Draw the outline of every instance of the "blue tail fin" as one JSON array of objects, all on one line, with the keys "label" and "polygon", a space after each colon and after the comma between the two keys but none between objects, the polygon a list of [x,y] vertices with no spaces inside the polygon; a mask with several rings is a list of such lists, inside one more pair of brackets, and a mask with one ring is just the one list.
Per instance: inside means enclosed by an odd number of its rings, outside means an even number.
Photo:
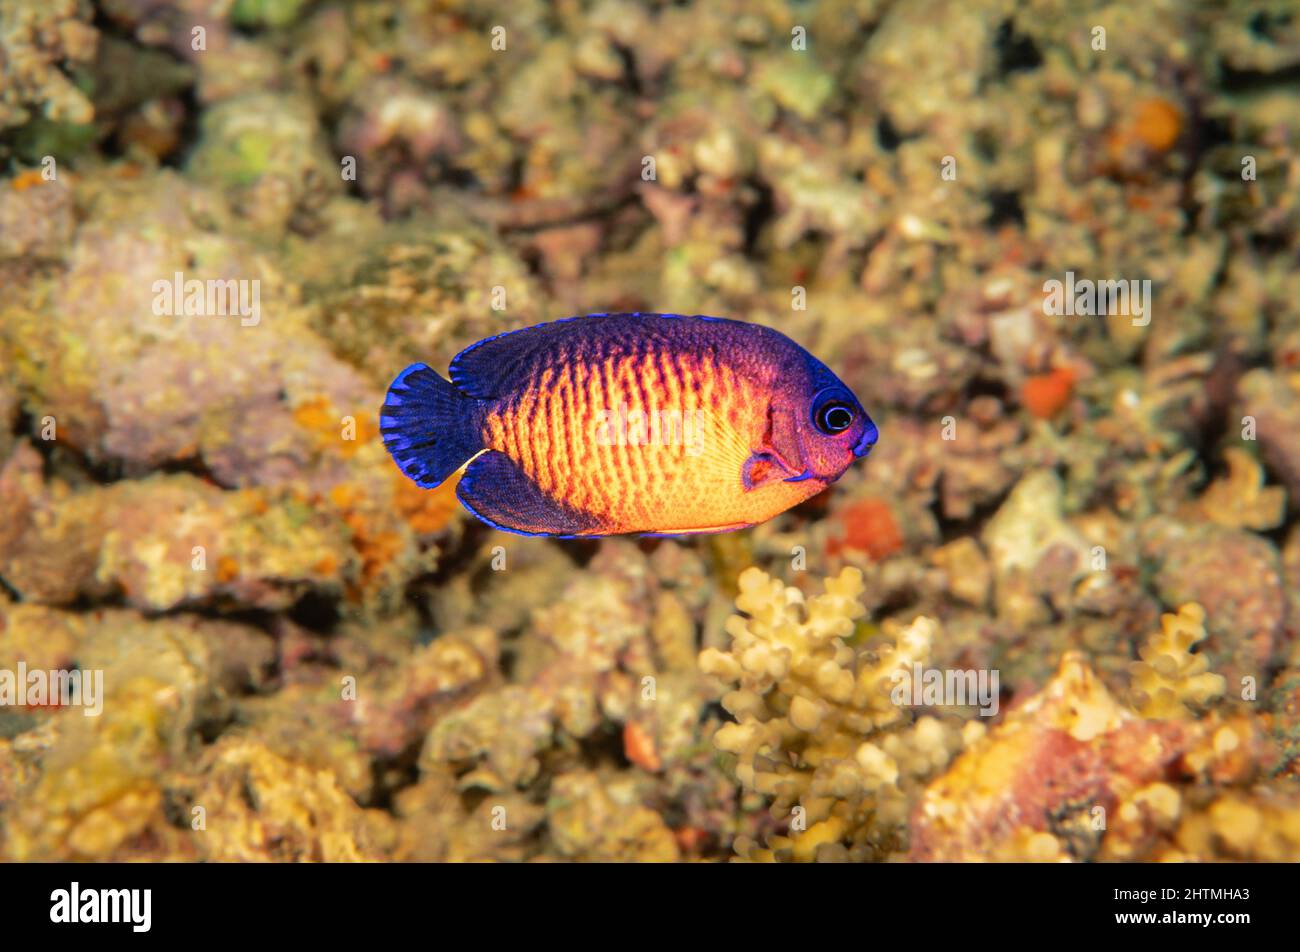
[{"label": "blue tail fin", "polygon": [[437,486],[461,467],[483,448],[477,424],[477,400],[464,394],[426,365],[418,362],[401,372],[390,387],[380,415],[380,430],[386,447],[401,470],[421,487],[430,488]]}]

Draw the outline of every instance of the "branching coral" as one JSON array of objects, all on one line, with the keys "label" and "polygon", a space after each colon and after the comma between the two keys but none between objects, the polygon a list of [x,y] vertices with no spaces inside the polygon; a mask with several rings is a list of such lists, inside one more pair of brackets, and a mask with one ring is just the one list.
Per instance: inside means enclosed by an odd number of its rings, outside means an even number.
[{"label": "branching coral", "polygon": [[1283,523],[1286,511],[1286,489],[1279,486],[1264,486],[1264,469],[1252,455],[1238,448],[1230,447],[1223,452],[1228,468],[1227,474],[1210,485],[1198,501],[1198,505],[1205,518],[1227,526],[1260,530],[1274,529]]},{"label": "branching coral", "polygon": [[1132,664],[1131,702],[1134,708],[1141,716],[1152,719],[1188,719],[1192,708],[1201,708],[1224,693],[1225,679],[1220,675],[1208,672],[1208,660],[1203,654],[1191,654],[1191,647],[1205,638],[1205,611],[1199,604],[1191,603],[1181,607],[1177,614],[1165,614],[1161,621],[1161,630],[1153,635],[1139,652],[1142,660]]},{"label": "branching coral", "polygon": [[701,670],[736,686],[721,699],[724,707],[738,719],[717,731],[715,745],[736,757],[735,774],[745,790],[772,798],[770,813],[775,820],[789,822],[789,834],[770,837],[765,850],[750,835],[739,836],[734,845],[740,855],[758,859],[878,859],[901,848],[899,836],[918,781],[943,767],[961,743],[958,729],[931,716],[914,721],[910,710],[890,698],[900,672],[910,676],[914,664],[926,663],[939,625],[930,618],[919,618],[896,632],[894,645],[876,653],[852,647],[846,641],[864,610],[858,598],[863,589],[861,572],[852,567],[827,580],[825,594],[811,598],[752,567],[741,574],[737,607],[749,617],[732,616],[725,627],[732,640],[730,650],[706,649],[700,656]]}]

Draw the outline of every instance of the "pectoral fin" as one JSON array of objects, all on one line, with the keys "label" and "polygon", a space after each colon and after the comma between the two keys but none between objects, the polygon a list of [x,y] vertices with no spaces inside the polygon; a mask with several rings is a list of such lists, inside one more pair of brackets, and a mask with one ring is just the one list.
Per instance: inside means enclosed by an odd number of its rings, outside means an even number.
[{"label": "pectoral fin", "polygon": [[795,465],[800,458],[797,430],[789,412],[774,405],[769,405],[767,427],[761,446],[752,453],[742,467],[742,481],[747,491],[769,483],[781,481],[797,481],[807,478],[810,474],[801,466]]},{"label": "pectoral fin", "polygon": [[767,450],[759,450],[751,454],[742,467],[742,482],[747,492],[769,483],[785,481],[799,476],[799,471],[793,469],[784,462],[779,455]]}]

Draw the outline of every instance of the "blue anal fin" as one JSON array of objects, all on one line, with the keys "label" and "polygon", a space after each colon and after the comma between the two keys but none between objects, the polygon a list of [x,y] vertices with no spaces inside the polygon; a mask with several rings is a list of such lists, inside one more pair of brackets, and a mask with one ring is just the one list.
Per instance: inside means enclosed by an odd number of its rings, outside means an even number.
[{"label": "blue anal fin", "polygon": [[457,495],[464,506],[479,519],[495,528],[526,535],[571,536],[600,535],[599,520],[550,497],[506,454],[496,451],[487,451],[473,460],[457,486]]}]

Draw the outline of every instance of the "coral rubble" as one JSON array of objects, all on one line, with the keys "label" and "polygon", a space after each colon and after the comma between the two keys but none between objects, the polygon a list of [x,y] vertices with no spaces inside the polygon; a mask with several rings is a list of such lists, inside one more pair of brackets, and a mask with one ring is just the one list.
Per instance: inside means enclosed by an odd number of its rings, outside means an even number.
[{"label": "coral rubble", "polygon": [[[1300,269],[1300,100],[1294,90],[1300,20],[1277,4],[971,0],[324,2],[281,0],[3,0],[0,4],[0,858],[12,860],[718,861],[731,860],[1300,860]],[[881,424],[880,445],[829,491],[749,531],[676,539],[543,540],[494,533],[462,513],[453,480],[424,492],[391,466],[376,415],[393,375],[418,360],[439,370],[473,341],[545,320],[598,311],[678,311],[749,319],[780,330],[826,360]],[[985,705],[915,689],[934,672],[998,678]],[[20,668],[57,690],[10,698]]]}]

